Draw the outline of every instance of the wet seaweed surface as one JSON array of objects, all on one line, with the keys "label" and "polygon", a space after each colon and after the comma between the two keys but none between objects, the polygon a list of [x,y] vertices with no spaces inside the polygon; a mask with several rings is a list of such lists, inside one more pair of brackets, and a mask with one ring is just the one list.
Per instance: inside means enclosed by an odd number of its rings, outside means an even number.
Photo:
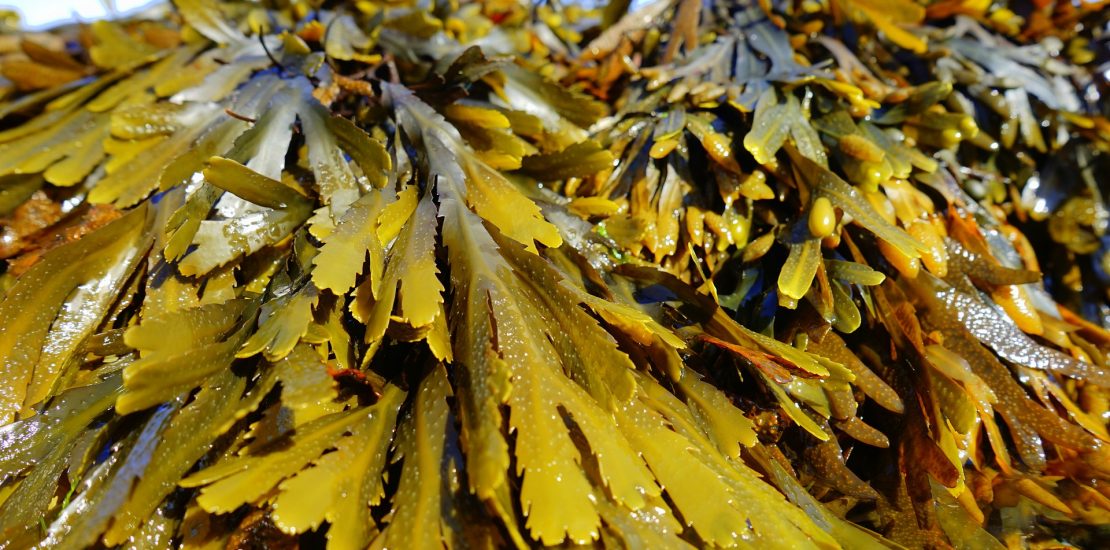
[{"label": "wet seaweed surface", "polygon": [[1103,547],[1110,539],[1110,216],[1108,91],[1110,8],[1098,1],[906,0],[614,0],[594,8],[554,1],[178,1],[128,18],[28,33],[0,12],[0,548],[443,548],[497,547],[1016,548]]}]

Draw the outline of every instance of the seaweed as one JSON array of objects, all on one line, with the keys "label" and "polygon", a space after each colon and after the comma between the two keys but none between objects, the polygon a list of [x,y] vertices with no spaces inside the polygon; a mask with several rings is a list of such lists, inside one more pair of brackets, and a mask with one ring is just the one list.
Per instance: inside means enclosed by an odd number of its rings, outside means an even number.
[{"label": "seaweed", "polygon": [[621,1],[593,8],[564,2],[175,2],[125,19],[27,33],[0,13],[0,542],[0,547],[248,547],[408,548],[590,545],[624,547],[968,547],[1094,545],[1105,536],[1110,354],[1110,199],[1099,179],[1110,145],[1105,73],[1107,11],[1101,3],[829,0]]}]

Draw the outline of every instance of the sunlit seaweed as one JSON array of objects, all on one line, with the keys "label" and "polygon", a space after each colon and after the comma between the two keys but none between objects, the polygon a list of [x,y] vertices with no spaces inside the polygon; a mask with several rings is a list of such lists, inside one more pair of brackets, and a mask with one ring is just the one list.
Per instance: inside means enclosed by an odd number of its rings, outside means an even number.
[{"label": "sunlit seaweed", "polygon": [[0,320],[0,547],[250,547],[419,548],[580,544],[625,547],[982,547],[1098,544],[1109,520],[1110,197],[1099,180],[1110,138],[1104,103],[1107,11],[1100,3],[830,0],[631,3],[617,0],[596,10],[554,2],[177,2],[152,14],[28,35],[0,17]]}]

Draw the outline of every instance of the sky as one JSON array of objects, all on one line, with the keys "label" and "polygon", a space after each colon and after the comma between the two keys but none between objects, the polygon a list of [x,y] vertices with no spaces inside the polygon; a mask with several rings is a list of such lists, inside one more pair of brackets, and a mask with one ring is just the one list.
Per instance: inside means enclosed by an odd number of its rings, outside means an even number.
[{"label": "sky", "polygon": [[14,9],[21,13],[23,27],[29,29],[38,29],[61,23],[72,22],[78,20],[90,20],[102,18],[109,12],[105,4],[114,4],[118,12],[125,12],[151,4],[156,2],[149,0],[83,0],[0,0],[0,9]]},{"label": "sky", "polygon": [[[109,12],[105,4],[114,4],[118,12],[126,12],[166,0],[0,0],[0,9],[14,9],[21,13],[23,27],[29,30],[38,30],[62,23],[103,18]],[[644,0],[634,0],[633,7],[644,4]],[[583,3],[593,3],[588,0],[584,0]]]}]

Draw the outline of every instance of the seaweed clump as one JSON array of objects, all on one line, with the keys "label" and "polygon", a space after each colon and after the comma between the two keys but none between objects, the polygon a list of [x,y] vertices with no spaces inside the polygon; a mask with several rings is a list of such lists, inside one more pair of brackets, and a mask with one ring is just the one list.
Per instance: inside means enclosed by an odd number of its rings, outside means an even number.
[{"label": "seaweed clump", "polygon": [[1108,12],[1099,3],[872,0],[742,1],[659,0],[633,8],[619,0],[593,10],[557,2],[225,2],[179,0],[155,13],[32,34],[3,18],[0,28],[0,513],[0,546],[436,548],[482,546],[981,548],[1099,544],[1110,518],[1110,358],[1110,201],[1100,180],[1110,139],[1105,102]]}]

